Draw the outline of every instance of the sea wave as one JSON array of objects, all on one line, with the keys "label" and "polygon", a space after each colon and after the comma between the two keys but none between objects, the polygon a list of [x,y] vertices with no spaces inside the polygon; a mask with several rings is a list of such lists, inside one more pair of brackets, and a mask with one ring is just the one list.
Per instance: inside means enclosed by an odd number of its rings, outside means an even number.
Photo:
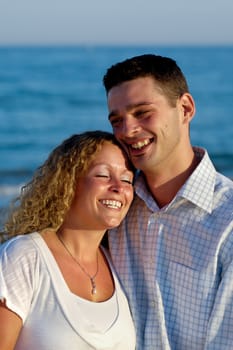
[{"label": "sea wave", "polygon": [[10,197],[17,196],[20,192],[20,190],[23,185],[24,184],[21,184],[17,185],[3,185],[1,186],[0,184],[0,196],[5,196]]}]

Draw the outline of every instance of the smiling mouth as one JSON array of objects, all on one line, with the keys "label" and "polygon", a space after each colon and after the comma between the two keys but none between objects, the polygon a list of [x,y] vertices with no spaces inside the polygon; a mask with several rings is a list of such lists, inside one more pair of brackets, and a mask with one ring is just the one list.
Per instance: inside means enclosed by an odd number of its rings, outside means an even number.
[{"label": "smiling mouth", "polygon": [[146,139],[142,141],[139,141],[135,143],[129,145],[130,148],[134,150],[141,150],[143,149],[148,145],[153,142],[153,138],[149,139]]},{"label": "smiling mouth", "polygon": [[101,200],[101,203],[105,206],[112,209],[120,209],[122,207],[122,203],[120,201],[114,200]]}]

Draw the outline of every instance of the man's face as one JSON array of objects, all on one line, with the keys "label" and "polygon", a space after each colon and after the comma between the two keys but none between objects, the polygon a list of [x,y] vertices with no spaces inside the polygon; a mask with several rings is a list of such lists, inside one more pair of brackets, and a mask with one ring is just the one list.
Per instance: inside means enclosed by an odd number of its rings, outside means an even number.
[{"label": "man's face", "polygon": [[[136,168],[140,169],[146,173],[148,173],[155,169],[161,168],[163,170],[180,155],[182,140],[184,129],[183,125],[184,113],[182,102],[179,98],[173,107],[161,89],[151,77],[143,77],[125,82],[114,87],[109,91],[108,96],[109,119],[116,137],[127,150],[128,154]],[[185,131],[187,134],[187,125]]]}]

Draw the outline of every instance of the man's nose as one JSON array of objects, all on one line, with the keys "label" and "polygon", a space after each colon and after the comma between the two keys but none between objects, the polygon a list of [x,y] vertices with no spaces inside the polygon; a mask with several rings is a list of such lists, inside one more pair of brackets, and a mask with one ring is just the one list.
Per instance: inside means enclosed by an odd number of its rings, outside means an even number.
[{"label": "man's nose", "polygon": [[130,137],[134,136],[138,131],[139,133],[140,128],[140,124],[139,124],[138,120],[133,117],[126,117],[123,121],[121,132],[125,137]]}]

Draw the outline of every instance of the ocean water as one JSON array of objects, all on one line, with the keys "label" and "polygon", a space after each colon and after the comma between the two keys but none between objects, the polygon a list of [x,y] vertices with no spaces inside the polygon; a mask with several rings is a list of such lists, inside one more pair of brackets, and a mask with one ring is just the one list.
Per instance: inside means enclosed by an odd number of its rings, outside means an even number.
[{"label": "ocean water", "polygon": [[187,78],[191,92],[196,102],[197,112],[191,124],[191,135],[192,143],[207,148],[216,168],[226,176],[233,177],[233,54],[233,47],[164,47],[160,46],[142,47],[128,47],[124,46],[98,47],[78,46],[80,47],[0,47],[0,224],[7,207],[13,197],[17,195],[21,186],[30,179],[33,172],[46,158],[51,150],[64,139],[75,133],[96,129],[111,130],[107,117],[106,97],[102,83],[102,77],[109,66],[121,60],[138,54],[151,53],[160,54],[174,58],[181,67]]}]

